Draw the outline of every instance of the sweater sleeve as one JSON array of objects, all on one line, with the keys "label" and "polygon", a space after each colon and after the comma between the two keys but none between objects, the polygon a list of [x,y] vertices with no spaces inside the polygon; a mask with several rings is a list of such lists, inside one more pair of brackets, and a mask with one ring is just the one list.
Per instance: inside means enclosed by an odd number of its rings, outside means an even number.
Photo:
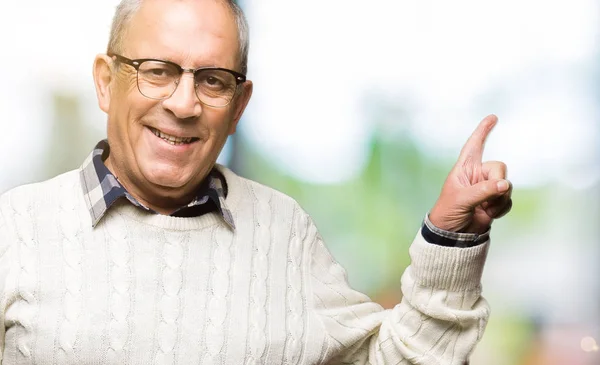
[{"label": "sweater sleeve", "polygon": [[480,280],[490,241],[477,246],[468,248],[444,247],[427,243],[419,232],[410,248],[411,264],[405,271],[401,279],[403,300],[391,310],[385,310],[366,296],[350,288],[345,271],[332,257],[314,227],[306,239],[312,239],[310,273],[312,289],[312,306],[322,324],[326,343],[322,364],[381,364],[464,365],[483,333],[489,316],[489,306],[481,296]]}]

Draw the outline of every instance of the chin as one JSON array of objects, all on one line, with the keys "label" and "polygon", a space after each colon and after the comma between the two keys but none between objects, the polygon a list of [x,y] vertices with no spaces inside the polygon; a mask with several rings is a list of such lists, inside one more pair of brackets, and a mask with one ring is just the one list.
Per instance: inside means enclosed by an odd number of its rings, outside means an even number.
[{"label": "chin", "polygon": [[146,178],[151,184],[165,188],[174,189],[181,188],[188,184],[192,180],[192,176],[188,173],[182,168],[177,168],[159,169],[155,168],[151,168],[149,172],[144,174]]},{"label": "chin", "polygon": [[184,180],[165,176],[166,177],[156,177],[151,180],[151,183],[157,186],[159,186],[163,188],[172,189],[177,189],[181,188],[189,182]]}]

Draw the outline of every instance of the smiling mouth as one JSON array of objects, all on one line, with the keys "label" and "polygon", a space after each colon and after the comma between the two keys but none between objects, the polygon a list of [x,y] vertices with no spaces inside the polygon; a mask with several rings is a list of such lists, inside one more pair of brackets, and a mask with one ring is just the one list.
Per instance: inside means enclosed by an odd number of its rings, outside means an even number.
[{"label": "smiling mouth", "polygon": [[200,139],[196,137],[186,137],[186,138],[169,135],[162,132],[161,131],[151,127],[148,127],[154,135],[173,145],[179,145],[190,144],[198,140]]}]

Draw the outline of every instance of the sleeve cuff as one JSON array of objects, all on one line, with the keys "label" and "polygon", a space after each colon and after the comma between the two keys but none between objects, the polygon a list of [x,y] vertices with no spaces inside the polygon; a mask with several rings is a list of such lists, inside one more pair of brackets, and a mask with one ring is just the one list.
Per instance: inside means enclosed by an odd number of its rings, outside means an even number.
[{"label": "sleeve cuff", "polygon": [[427,214],[422,225],[421,234],[426,241],[432,244],[448,247],[462,247],[460,248],[473,247],[479,245],[489,240],[490,230],[489,230],[482,234],[468,233],[460,233],[443,230],[435,226],[429,219],[429,214]]},{"label": "sleeve cuff", "polygon": [[418,234],[410,248],[411,264],[408,269],[418,284],[422,286],[453,291],[474,290],[480,288],[481,279],[490,243],[486,243],[472,247],[466,248],[443,247],[428,243]]}]

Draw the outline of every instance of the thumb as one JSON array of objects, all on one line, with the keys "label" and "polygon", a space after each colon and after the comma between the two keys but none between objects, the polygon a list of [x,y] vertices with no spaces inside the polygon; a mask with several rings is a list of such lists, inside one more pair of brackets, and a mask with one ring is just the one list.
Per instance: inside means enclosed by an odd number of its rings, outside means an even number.
[{"label": "thumb", "polygon": [[500,196],[508,191],[510,187],[510,183],[506,180],[502,179],[493,179],[480,182],[470,187],[463,193],[464,195],[462,200],[464,205],[473,208],[487,201]]}]

